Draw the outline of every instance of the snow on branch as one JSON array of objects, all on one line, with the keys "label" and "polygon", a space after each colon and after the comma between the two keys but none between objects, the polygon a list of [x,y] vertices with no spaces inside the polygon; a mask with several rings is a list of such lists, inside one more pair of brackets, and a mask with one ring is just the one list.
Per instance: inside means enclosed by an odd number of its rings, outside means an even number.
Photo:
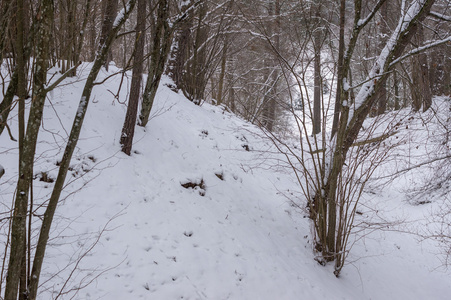
[{"label": "snow on branch", "polygon": [[371,12],[369,13],[367,17],[363,19],[359,19],[356,25],[361,28],[362,27],[364,27],[374,16],[381,7],[386,1],[387,0],[379,0],[379,1],[375,6]]},{"label": "snow on branch", "polygon": [[388,64],[392,63],[390,61],[395,50],[399,45],[401,39],[409,32],[410,28],[413,23],[421,13],[428,0],[415,0],[411,5],[406,12],[400,19],[396,28],[378,57],[367,77],[366,82],[359,91],[356,97],[355,104],[357,110],[369,97],[374,91],[377,80],[370,80],[377,78],[388,69],[387,63]]},{"label": "snow on branch", "polygon": [[390,67],[390,68],[401,61],[409,57],[420,53],[426,50],[440,45],[449,42],[451,42],[451,36],[450,36],[446,38],[438,41],[432,42],[430,43],[414,49],[410,51],[406,54],[396,59],[391,62]]},{"label": "snow on branch", "polygon": [[451,22],[451,16],[444,15],[436,12],[430,12],[430,15],[438,19],[445,21]]},{"label": "snow on branch", "polygon": [[[123,25],[121,24],[122,20],[126,14],[128,14],[130,10],[132,5],[132,1],[129,0],[125,6],[117,15],[115,20],[113,24],[113,27],[117,27],[119,25]],[[133,4],[134,6],[134,1]]]}]

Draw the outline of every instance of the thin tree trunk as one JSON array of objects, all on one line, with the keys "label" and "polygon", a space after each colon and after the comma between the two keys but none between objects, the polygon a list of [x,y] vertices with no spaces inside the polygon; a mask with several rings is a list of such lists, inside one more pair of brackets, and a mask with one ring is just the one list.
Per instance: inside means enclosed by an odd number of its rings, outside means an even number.
[{"label": "thin tree trunk", "polygon": [[22,154],[20,158],[19,173],[12,225],[11,234],[11,248],[6,281],[5,294],[5,299],[16,299],[23,261],[23,256],[26,250],[26,219],[28,203],[29,189],[32,178],[32,169],[36,148],[37,139],[42,117],[45,100],[47,91],[45,90],[49,53],[49,48],[51,32],[51,24],[53,16],[53,0],[43,0],[39,8],[38,15],[40,15],[39,23],[38,38],[36,48],[36,64],[33,77],[34,78],[33,89],[33,100],[31,105],[29,118],[26,133],[24,138]]},{"label": "thin tree trunk", "polygon": [[[269,131],[273,131],[274,127],[276,111],[276,105],[277,83],[279,75],[278,68],[278,62],[277,58],[279,54],[274,52],[274,59],[272,59],[272,74],[271,79],[269,82],[270,86],[267,88],[269,89],[265,96],[264,102],[263,119],[263,123],[265,128]],[[274,50],[279,53],[280,49],[280,0],[272,0],[269,4],[269,15],[275,18],[274,22],[270,25],[270,35],[274,36],[273,40]]]},{"label": "thin tree trunk", "polygon": [[7,33],[8,26],[10,21],[10,15],[14,1],[2,1],[2,3],[0,3],[0,10],[1,8],[0,17],[0,64],[4,63],[3,62],[3,50],[4,50]]},{"label": "thin tree trunk", "polygon": [[314,62],[314,83],[313,118],[313,127],[312,132],[314,135],[321,132],[321,93],[322,89],[321,70],[321,46],[322,42],[321,21],[321,15],[320,13],[321,7],[320,3],[316,9],[316,17],[318,26],[314,30],[313,37],[314,49],[315,53]]},{"label": "thin tree trunk", "polygon": [[[227,105],[230,109],[232,112],[236,112],[235,99],[235,92],[233,86],[234,86],[233,82],[233,78],[232,71],[228,71],[226,76],[227,80],[228,88],[228,94]],[[229,60],[229,65],[228,69],[234,70],[234,64],[233,60]]]},{"label": "thin tree trunk", "polygon": [[[374,64],[367,79],[360,89],[356,97],[357,102],[352,115],[350,115],[350,105],[343,105],[340,115],[340,122],[336,136],[331,166],[324,189],[329,206],[329,219],[327,241],[326,240],[327,250],[326,255],[333,255],[336,263],[335,269],[337,275],[341,269],[342,264],[340,248],[343,242],[343,236],[339,236],[335,240],[337,215],[336,214],[337,207],[336,195],[339,179],[342,172],[347,153],[356,139],[364,121],[368,115],[377,98],[375,96],[381,86],[386,80],[388,76],[388,72],[392,67],[391,62],[402,53],[415,32],[419,23],[425,18],[434,2],[434,0],[425,0],[421,5],[409,7],[408,15],[403,15],[399,21],[397,29],[390,38],[392,43],[387,43]],[[346,60],[344,72],[349,73],[347,71],[350,66],[349,61],[352,57],[348,55]],[[357,14],[355,21],[356,24],[360,18]],[[342,99],[343,101],[347,100],[346,93]],[[351,42],[349,47],[353,47]],[[333,210],[330,206],[334,206]]]},{"label": "thin tree trunk", "polygon": [[394,91],[394,108],[395,110],[399,110],[401,108],[400,105],[400,99],[399,86],[399,82],[396,70],[393,73]]},{"label": "thin tree trunk", "polygon": [[[17,54],[16,61],[17,62],[16,66],[18,74],[18,84],[17,91],[19,107],[18,116],[18,121],[19,135],[18,139],[19,143],[19,161],[20,163],[23,153],[23,145],[25,133],[25,101],[27,90],[26,83],[27,81],[25,59],[24,54],[24,24],[25,20],[24,15],[24,0],[16,0],[17,6],[15,20],[16,18],[16,50]],[[19,300],[25,300],[27,293],[27,255],[26,238],[25,236],[22,258],[19,291]]]},{"label": "thin tree trunk", "polygon": [[17,69],[14,69],[13,73],[4,97],[1,103],[0,104],[0,133],[1,135],[3,131],[7,124],[8,117],[10,112],[13,99],[16,93],[18,81],[18,77],[19,77]]},{"label": "thin tree trunk", "polygon": [[339,12],[340,16],[339,27],[339,46],[338,50],[337,73],[337,82],[335,103],[334,110],[334,115],[332,127],[332,138],[338,130],[339,119],[340,115],[341,101],[341,97],[343,86],[343,80],[345,76],[343,68],[344,55],[345,49],[344,36],[344,32],[346,13],[345,8],[346,0],[340,0],[340,8]]},{"label": "thin tree trunk", "polygon": [[150,63],[148,75],[144,92],[141,110],[139,117],[139,125],[143,127],[147,125],[161,77],[164,73],[164,69],[169,52],[171,48],[173,28],[169,28],[168,19],[169,8],[167,0],[160,0],[158,8],[155,33],[152,48],[151,63]]},{"label": "thin tree trunk", "polygon": [[53,219],[56,209],[63,187],[73,153],[77,144],[90,99],[94,83],[101,68],[107,59],[108,52],[119,30],[128,18],[135,5],[136,0],[129,0],[125,8],[119,13],[121,17],[119,18],[104,39],[103,43],[100,43],[98,49],[99,53],[89,74],[83,90],[78,108],[60,166],[57,178],[45,212],[43,222],[41,228],[34,258],[29,288],[30,299],[35,300],[36,298],[40,275],[50,231]]},{"label": "thin tree trunk", "polygon": [[190,7],[194,1],[192,0],[188,2],[185,1],[181,9],[182,13],[190,14],[184,18],[177,27],[175,35],[175,42],[171,50],[171,54],[169,59],[167,73],[174,83],[177,89],[181,89],[183,85],[183,74],[184,66],[188,52],[188,45],[191,38],[191,34],[190,32],[192,16],[192,10],[187,12]]},{"label": "thin tree trunk", "polygon": [[[419,54],[419,59],[421,74],[420,83],[422,87],[422,101],[423,111],[427,110],[431,107],[432,103],[432,96],[430,80],[429,76],[428,59],[426,51]],[[418,45],[424,44],[424,33],[423,24],[419,24],[417,32],[418,40]]]},{"label": "thin tree trunk", "polygon": [[135,49],[133,67],[132,79],[130,91],[130,96],[125,119],[122,131],[120,143],[122,146],[122,151],[128,155],[130,155],[132,147],[135,127],[136,123],[139,99],[141,87],[143,68],[143,57],[145,34],[146,12],[146,0],[137,0],[138,5],[137,6],[138,13],[137,14],[136,37]]},{"label": "thin tree trunk", "polygon": [[[386,37],[389,31],[388,25],[388,21],[389,1],[387,1],[382,5],[381,10],[380,30],[379,35],[379,42],[378,51],[381,51],[385,45]],[[387,106],[387,90],[385,82],[380,88],[377,97],[377,115],[381,115],[385,113]]]},{"label": "thin tree trunk", "polygon": [[222,104],[223,100],[224,79],[225,77],[226,67],[227,55],[228,39],[227,35],[224,39],[224,45],[222,51],[221,62],[221,66],[219,78],[218,83],[218,91],[216,99],[217,101],[217,105],[218,105]]},{"label": "thin tree trunk", "polygon": [[[412,58],[412,87],[411,91],[412,99],[412,107],[414,111],[419,111],[423,105],[423,111],[425,111],[431,106],[432,102],[432,98],[431,87],[429,77],[429,73],[427,55],[425,52],[423,52]],[[416,35],[413,39],[416,46],[420,47],[424,40],[423,26],[420,24],[417,31]]]},{"label": "thin tree trunk", "polygon": [[[85,13],[83,17],[83,22],[78,34],[78,40],[74,40],[74,53],[72,58],[72,62],[74,66],[78,65],[80,59],[81,51],[83,46],[87,25],[89,21],[89,17],[91,12],[91,6],[92,0],[86,0],[85,9]],[[74,69],[72,76],[76,76],[76,69]],[[76,0],[72,2],[76,3]],[[74,9],[75,10],[76,9],[76,5]],[[75,32],[74,35],[75,37]]]},{"label": "thin tree trunk", "polygon": [[[113,23],[115,18],[117,14],[118,2],[118,0],[103,0],[107,2],[106,3],[104,12],[104,16],[101,35],[100,40],[100,44],[101,44],[105,43],[106,39],[113,27]],[[104,64],[104,68],[108,71],[109,64],[112,59],[112,55],[110,50]]]}]

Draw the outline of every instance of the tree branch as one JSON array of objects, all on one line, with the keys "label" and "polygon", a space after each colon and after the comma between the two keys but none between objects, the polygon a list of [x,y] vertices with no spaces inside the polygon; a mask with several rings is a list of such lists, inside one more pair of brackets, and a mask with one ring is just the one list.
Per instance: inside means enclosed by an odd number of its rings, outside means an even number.
[{"label": "tree branch", "polygon": [[450,36],[445,39],[434,42],[428,44],[417,48],[410,51],[406,54],[392,61],[388,68],[391,68],[398,63],[405,59],[409,57],[420,53],[425,51],[429,49],[446,43],[451,42],[451,36]]},{"label": "tree branch", "polygon": [[51,91],[55,88],[66,78],[73,73],[73,71],[77,69],[81,64],[81,62],[78,62],[77,64],[72,67],[72,68],[67,71],[52,84],[45,89],[44,92],[47,93]]},{"label": "tree branch", "polygon": [[430,12],[430,14],[429,15],[440,20],[444,21],[451,22],[451,16],[449,16],[441,14],[434,12]]}]

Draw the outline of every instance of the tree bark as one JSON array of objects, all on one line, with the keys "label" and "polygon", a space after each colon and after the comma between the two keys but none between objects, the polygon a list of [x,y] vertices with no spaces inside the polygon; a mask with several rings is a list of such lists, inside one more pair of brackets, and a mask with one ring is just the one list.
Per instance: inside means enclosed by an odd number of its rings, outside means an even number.
[{"label": "tree bark", "polygon": [[218,92],[216,96],[217,104],[218,105],[222,104],[223,100],[224,81],[226,69],[227,56],[228,38],[226,35],[224,38],[224,43],[222,51],[221,60],[220,72],[218,82]]},{"label": "tree bark", "polygon": [[[423,111],[429,109],[432,104],[432,97],[431,86],[429,77],[428,60],[427,55],[424,51],[413,58],[412,79],[413,83],[412,88],[412,106],[415,111],[419,111],[423,106]],[[417,32],[414,38],[414,43],[418,48],[423,44],[424,40],[424,34],[423,25],[419,24]]]},{"label": "tree bark", "polygon": [[158,8],[156,24],[152,48],[151,62],[144,92],[141,111],[139,117],[139,125],[143,127],[147,125],[161,77],[164,73],[164,69],[169,52],[171,48],[172,40],[172,35],[174,27],[170,28],[168,23],[169,9],[169,4],[167,0],[160,0]]},{"label": "tree bark", "polygon": [[[23,147],[25,132],[25,100],[27,91],[26,81],[27,83],[26,66],[24,52],[24,34],[25,28],[24,24],[25,20],[24,9],[24,0],[16,0],[16,4],[17,6],[15,20],[16,18],[16,50],[17,54],[16,59],[16,66],[18,74],[18,81],[17,92],[19,108],[18,115],[18,123],[19,135],[18,139],[19,143],[19,163],[23,154]],[[19,289],[19,300],[25,300],[27,295],[27,248],[25,245],[23,248]],[[25,236],[24,245],[27,244]]]},{"label": "tree bark", "polygon": [[[103,21],[101,34],[100,39],[100,44],[104,44],[109,34],[113,27],[113,23],[115,18],[117,14],[118,2],[118,0],[103,0],[106,1],[104,13],[104,17]],[[108,71],[109,64],[112,59],[112,55],[110,50],[104,64],[104,68]]]},{"label": "tree bark", "polygon": [[5,45],[5,43],[7,35],[7,31],[10,20],[10,16],[11,12],[13,9],[12,8],[14,1],[2,1],[2,3],[0,3],[0,52],[0,64],[4,63],[3,62],[3,53]]},{"label": "tree bark", "polygon": [[314,88],[313,111],[313,125],[312,134],[317,134],[321,132],[321,98],[322,90],[321,67],[321,47],[322,43],[321,14],[321,4],[317,4],[315,16],[317,26],[315,26],[313,34],[313,41],[315,54],[314,59]]},{"label": "tree bark", "polygon": [[[0,104],[0,136],[7,124],[7,120],[11,109],[12,102],[14,97],[17,92],[19,81],[19,67],[15,66],[10,79],[6,92],[2,101]],[[32,46],[34,42],[39,20],[36,16],[31,25],[30,34],[27,35],[28,37],[26,45],[23,49],[23,57],[24,62],[27,62],[31,54]],[[24,9],[24,19],[27,14],[27,10]],[[26,30],[27,24],[23,24],[24,26],[24,31]]]},{"label": "tree bark", "polygon": [[269,131],[273,131],[274,127],[276,111],[277,83],[279,75],[278,68],[278,57],[280,50],[280,0],[271,0],[269,4],[269,9],[268,13],[271,18],[275,18],[271,22],[269,33],[274,38],[270,38],[273,44],[275,53],[273,53],[274,58],[270,60],[270,67],[272,68],[270,78],[267,82],[269,84],[267,92],[265,93],[264,102],[263,118],[262,122],[264,127]]},{"label": "tree bark", "polygon": [[120,143],[122,146],[122,150],[125,154],[130,155],[132,147],[135,127],[136,123],[139,99],[141,87],[143,68],[143,58],[145,34],[146,12],[146,0],[137,0],[137,12],[136,39],[133,67],[132,80],[130,90],[130,96],[125,119],[122,131]]},{"label": "tree bark", "polygon": [[5,299],[16,299],[23,261],[23,256],[26,250],[26,221],[29,191],[30,184],[32,179],[32,170],[36,148],[37,139],[42,117],[45,100],[47,92],[45,89],[47,73],[52,20],[53,16],[53,0],[43,0],[38,10],[38,38],[35,52],[36,60],[36,64],[33,76],[34,80],[33,85],[33,100],[30,109],[30,113],[26,132],[23,143],[23,150],[20,158],[19,167],[19,175],[13,215],[11,234],[11,248],[6,281],[5,294]]},{"label": "tree bark", "polygon": [[129,0],[124,9],[119,13],[119,17],[112,28],[104,38],[103,43],[99,43],[98,54],[96,59],[85,84],[81,97],[78,109],[76,114],[65,150],[60,165],[57,178],[45,212],[43,222],[41,228],[34,258],[29,287],[30,299],[36,300],[37,292],[41,270],[44,258],[50,230],[56,209],[63,187],[73,153],[77,144],[90,99],[95,80],[102,66],[105,62],[111,46],[119,30],[128,18],[135,5],[136,0]]},{"label": "tree bark", "polygon": [[175,41],[171,51],[170,57],[168,62],[168,66],[167,73],[174,83],[176,89],[181,89],[183,84],[183,76],[184,64],[187,58],[188,52],[188,44],[191,37],[191,30],[192,10],[187,11],[191,6],[195,0],[192,0],[187,3],[187,1],[181,8],[181,12],[184,14],[188,14],[180,23],[177,27],[175,34]]},{"label": "tree bark", "polygon": [[[379,34],[378,36],[379,40],[378,52],[382,50],[385,44],[386,39],[386,35],[389,33],[388,22],[389,1],[386,1],[381,7],[381,16]],[[387,108],[387,88],[385,82],[380,88],[377,97],[377,115],[381,115],[384,114]]]},{"label": "tree bark", "polygon": [[335,102],[334,109],[334,115],[332,127],[332,132],[331,136],[333,137],[338,130],[339,119],[340,115],[341,102],[341,98],[343,86],[343,80],[345,76],[343,68],[344,54],[345,50],[344,35],[344,31],[346,16],[346,9],[345,11],[346,0],[340,0],[340,6],[339,13],[340,17],[339,22],[339,46],[338,50],[337,71],[337,82]]}]

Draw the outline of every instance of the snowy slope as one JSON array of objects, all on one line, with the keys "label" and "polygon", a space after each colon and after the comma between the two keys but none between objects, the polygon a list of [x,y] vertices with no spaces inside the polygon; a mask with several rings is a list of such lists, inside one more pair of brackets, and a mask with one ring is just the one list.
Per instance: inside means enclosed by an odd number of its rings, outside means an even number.
[{"label": "snowy slope", "polygon": [[[302,211],[290,204],[290,200],[302,205],[298,187],[289,169],[284,168],[283,156],[265,152],[273,148],[270,142],[262,139],[258,129],[217,107],[204,104],[200,108],[162,85],[157,95],[153,116],[146,128],[137,127],[133,154],[130,158],[121,152],[118,144],[126,106],[117,102],[109,91],[115,92],[120,82],[120,75],[95,88],[72,167],[70,181],[60,206],[45,264],[40,299],[55,298],[61,289],[68,292],[63,299],[168,299],[447,299],[451,292],[451,275],[435,268],[441,264],[434,243],[418,243],[415,236],[395,231],[379,231],[370,233],[356,243],[340,278],[334,278],[331,266],[324,267],[315,262],[310,242],[310,224]],[[34,186],[36,203],[42,202],[51,191],[52,183],[39,181],[44,171],[54,178],[57,171],[56,167],[76,109],[83,82],[82,78],[69,79],[50,95],[39,143]],[[400,189],[390,186],[365,196],[365,203],[372,203],[393,219],[415,215],[414,222],[428,211],[429,207],[408,205]],[[0,162],[8,172],[0,181],[0,200],[5,207],[11,205],[17,161],[16,145],[3,134],[0,138]],[[125,87],[121,92],[119,102],[126,99]]]}]

